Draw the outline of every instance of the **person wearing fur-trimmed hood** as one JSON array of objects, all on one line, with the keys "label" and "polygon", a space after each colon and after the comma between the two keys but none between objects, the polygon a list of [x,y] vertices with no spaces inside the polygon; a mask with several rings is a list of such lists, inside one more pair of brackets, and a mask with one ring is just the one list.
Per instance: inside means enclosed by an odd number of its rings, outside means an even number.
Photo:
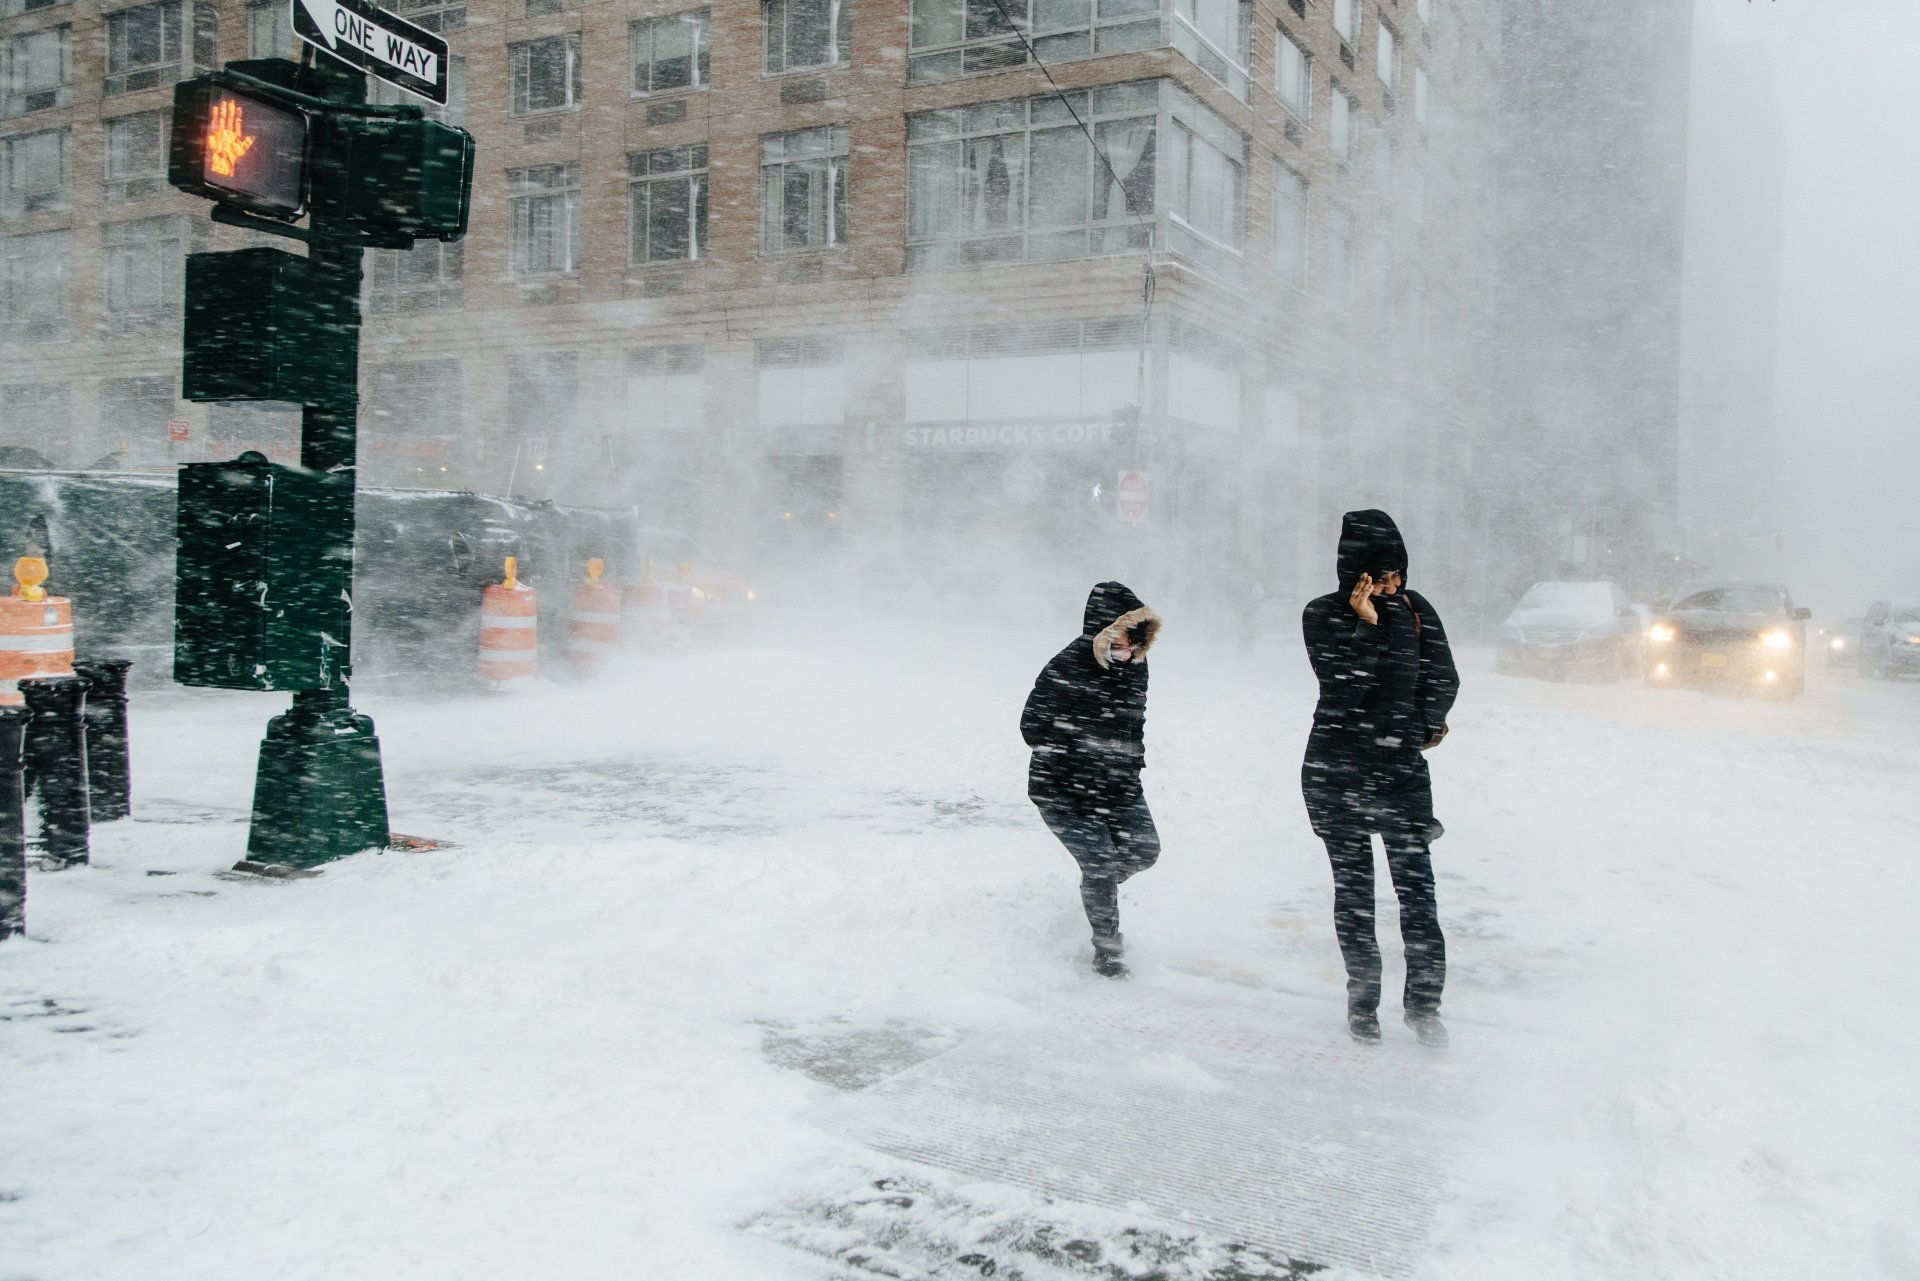
[{"label": "person wearing fur-trimmed hood", "polygon": [[1437,1014],[1446,975],[1446,945],[1438,919],[1430,847],[1439,834],[1425,753],[1441,744],[1460,682],[1440,614],[1425,597],[1405,587],[1409,560],[1404,540],[1388,513],[1372,509],[1345,513],[1338,546],[1338,590],[1306,604],[1302,635],[1320,689],[1302,769],[1302,792],[1313,830],[1324,842],[1332,865],[1336,932],[1348,976],[1348,1028],[1357,1041],[1378,1041],[1382,965],[1374,928],[1374,856],[1370,837],[1380,834],[1398,902],[1407,969],[1403,998],[1405,1021],[1425,1045],[1445,1045],[1448,1035]]},{"label": "person wearing fur-trimmed hood", "polygon": [[1080,866],[1082,900],[1093,935],[1095,971],[1110,977],[1125,975],[1118,917],[1118,885],[1157,862],[1161,845],[1139,778],[1144,765],[1144,730],[1148,682],[1147,656],[1161,628],[1161,618],[1122,583],[1108,581],[1094,586],[1087,603],[1081,635],[1053,657],[1040,672],[1021,715],[1021,734],[1032,751],[1028,793],[1045,822]]}]

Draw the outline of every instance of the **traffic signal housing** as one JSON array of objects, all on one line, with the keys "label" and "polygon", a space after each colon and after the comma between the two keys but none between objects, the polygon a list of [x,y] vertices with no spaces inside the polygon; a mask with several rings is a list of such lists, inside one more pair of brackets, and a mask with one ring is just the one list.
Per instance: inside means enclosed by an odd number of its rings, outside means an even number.
[{"label": "traffic signal housing", "polygon": [[312,130],[309,115],[300,107],[221,72],[211,72],[176,85],[169,159],[169,182],[178,189],[277,220],[296,221],[307,213],[309,150]]}]

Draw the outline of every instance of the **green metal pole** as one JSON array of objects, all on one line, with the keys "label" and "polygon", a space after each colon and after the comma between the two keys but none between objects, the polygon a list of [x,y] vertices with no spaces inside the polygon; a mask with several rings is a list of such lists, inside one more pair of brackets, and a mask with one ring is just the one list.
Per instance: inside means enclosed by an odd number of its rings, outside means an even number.
[{"label": "green metal pole", "polygon": [[[388,815],[379,743],[372,720],[350,706],[351,637],[336,636],[325,688],[295,692],[291,709],[271,721],[261,746],[249,843],[251,861],[305,867],[389,843]],[[327,564],[311,566],[311,573],[337,575],[351,597],[357,464],[358,361],[363,250],[355,233],[330,226],[319,212],[310,219],[308,260],[316,324],[342,341],[324,343],[315,358],[329,361],[327,390],[321,402],[303,407],[301,466],[340,480],[314,519],[324,524],[333,552]],[[307,69],[318,80],[313,96],[348,105],[365,102],[365,78],[321,60]],[[315,167],[339,163],[339,148],[315,147]],[[336,182],[339,176],[314,173],[314,182]]]}]

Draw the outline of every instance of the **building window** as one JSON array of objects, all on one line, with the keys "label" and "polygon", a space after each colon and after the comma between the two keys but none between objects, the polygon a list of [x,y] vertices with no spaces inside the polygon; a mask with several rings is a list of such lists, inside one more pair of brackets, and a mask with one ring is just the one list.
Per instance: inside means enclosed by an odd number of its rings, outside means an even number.
[{"label": "building window", "polygon": [[510,273],[516,276],[545,276],[571,274],[578,265],[580,172],[578,165],[546,165],[508,171],[510,222]]},{"label": "building window", "polygon": [[171,112],[162,110],[112,118],[104,122],[106,199],[111,203],[142,198],[156,194],[166,188]]},{"label": "building window", "polygon": [[760,204],[762,253],[770,254],[827,248],[846,244],[848,168],[848,127],[831,126],[763,137]]},{"label": "building window", "polygon": [[64,337],[68,318],[70,269],[70,239],[65,230],[0,238],[0,331],[16,341]]},{"label": "building window", "polygon": [[267,58],[285,58],[293,55],[295,47],[291,23],[291,6],[279,0],[249,0],[246,13],[248,57],[256,59]]},{"label": "building window", "polygon": [[1166,162],[1169,175],[1169,247],[1175,252],[1222,274],[1235,274],[1240,267],[1244,142],[1239,133],[1182,91],[1175,90],[1173,98]]},{"label": "building window", "polygon": [[184,240],[181,220],[173,215],[106,224],[103,228],[104,310],[119,320],[176,314],[182,309]]},{"label": "building window", "polygon": [[1416,0],[1416,12],[1423,23],[1430,23],[1432,19],[1432,0]]},{"label": "building window", "polygon": [[1333,0],[1332,11],[1332,25],[1344,44],[1351,48],[1357,44],[1356,33],[1359,27],[1361,0]]},{"label": "building window", "polygon": [[466,55],[451,52],[446,60],[448,99],[444,105],[425,100],[405,90],[380,80],[368,78],[368,103],[380,105],[411,105],[421,109],[426,118],[459,126],[464,120],[466,78]]},{"label": "building window", "polygon": [[0,0],[0,19],[44,11],[69,2],[71,0]]},{"label": "building window", "polygon": [[101,429],[133,465],[158,464],[167,459],[167,429],[176,407],[175,378],[162,376],[104,379],[100,385],[99,420]]},{"label": "building window", "polygon": [[911,0],[909,81],[919,83],[1027,65],[1029,55],[1020,33],[1027,33],[1037,55],[1046,62],[1154,47],[1165,42],[1160,0],[997,0]]},{"label": "building window", "polygon": [[1282,29],[1279,33],[1276,50],[1275,94],[1281,104],[1303,123],[1310,118],[1311,88],[1311,58],[1304,48]]},{"label": "building window", "polygon": [[[1149,243],[1154,212],[1158,87],[1152,81],[921,113],[908,118],[908,268],[947,268],[986,262],[1067,259],[1143,248]],[[1088,125],[1121,182],[1116,184],[1072,117],[1077,112]]]},{"label": "building window", "polygon": [[419,240],[411,250],[374,250],[366,259],[366,283],[368,310],[375,313],[396,313],[439,309],[458,306],[462,297],[464,250],[460,242],[447,243]]},{"label": "building window", "polygon": [[16,34],[0,49],[0,115],[13,116],[70,105],[72,100],[71,57],[71,25],[63,24],[55,27]]},{"label": "building window", "polygon": [[13,218],[69,209],[69,129],[62,128],[0,138],[0,217]]},{"label": "building window", "polygon": [[107,60],[104,93],[108,95],[154,88],[218,66],[218,13],[210,3],[191,4],[184,0],[165,0],[106,15]]},{"label": "building window", "polygon": [[1383,22],[1377,22],[1376,69],[1378,77],[1389,92],[1393,92],[1397,86],[1399,67],[1399,51],[1397,38],[1392,28]]},{"label": "building window", "polygon": [[708,211],[707,146],[696,144],[629,156],[630,197],[629,264],[699,260],[705,256]]},{"label": "building window", "polygon": [[511,356],[508,364],[507,419],[509,432],[521,441],[516,451],[521,463],[542,463],[547,441],[557,428],[572,426],[577,420],[579,396],[578,356],[571,352],[549,352]]},{"label": "building window", "polygon": [[580,37],[577,32],[510,45],[511,79],[510,115],[519,116],[577,109],[581,98]]},{"label": "building window", "polygon": [[1397,192],[1397,177],[1396,170],[1397,158],[1394,140],[1385,129],[1375,130],[1375,138],[1372,150],[1374,196],[1385,211],[1391,212]]},{"label": "building window", "polygon": [[770,74],[837,66],[845,63],[848,56],[850,33],[850,9],[844,0],[770,0],[764,6],[765,46],[764,70]]},{"label": "building window", "polygon": [[385,7],[427,30],[442,33],[460,30],[466,26],[466,0],[396,0]]},{"label": "building window", "polygon": [[1351,215],[1340,209],[1328,210],[1326,221],[1326,265],[1324,277],[1324,292],[1330,310],[1343,316],[1350,307],[1353,283],[1354,223]]},{"label": "building window", "polygon": [[1247,36],[1250,5],[1241,0],[1174,0],[1173,42],[1176,48],[1243,102],[1248,93],[1247,56]]},{"label": "building window", "polygon": [[441,478],[462,459],[463,389],[460,360],[446,359],[376,365],[368,371],[368,394],[361,409],[366,428],[366,449],[375,470],[414,484],[447,482]]},{"label": "building window", "polygon": [[681,92],[708,85],[710,11],[704,9],[633,23],[630,27],[630,52],[633,71],[630,91],[633,96]]},{"label": "building window", "polygon": [[1305,283],[1308,257],[1308,203],[1306,182],[1294,170],[1276,162],[1274,169],[1274,239],[1272,255],[1273,273],[1278,280],[1297,287]]},{"label": "building window", "polygon": [[16,383],[0,386],[0,457],[9,452],[6,446],[29,449],[37,453],[49,465],[60,466],[67,462],[65,455],[71,447],[71,392],[65,383]]},{"label": "building window", "polygon": [[1424,126],[1428,121],[1429,101],[1429,78],[1425,69],[1417,68],[1414,74],[1414,102],[1413,109],[1416,120]]},{"label": "building window", "polygon": [[1352,100],[1345,91],[1335,87],[1331,95],[1331,105],[1329,139],[1333,154],[1343,162],[1350,161],[1352,154],[1353,120],[1354,110]]}]

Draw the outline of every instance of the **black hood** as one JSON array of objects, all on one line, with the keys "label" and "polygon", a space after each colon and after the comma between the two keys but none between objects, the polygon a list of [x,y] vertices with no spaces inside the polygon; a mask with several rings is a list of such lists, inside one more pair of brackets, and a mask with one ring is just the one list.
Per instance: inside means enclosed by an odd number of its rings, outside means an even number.
[{"label": "black hood", "polygon": [[1408,555],[1404,541],[1392,518],[1377,508],[1344,513],[1338,548],[1338,572],[1340,588],[1349,592],[1364,573],[1376,575],[1389,570],[1397,570],[1405,580],[1408,569]]},{"label": "black hood", "polygon": [[1160,617],[1124,585],[1114,580],[1095,585],[1090,594],[1083,618],[1083,639],[1090,641],[1094,659],[1102,669],[1109,668],[1109,650],[1123,632],[1134,631],[1136,644],[1132,663],[1143,663],[1161,627]]}]

